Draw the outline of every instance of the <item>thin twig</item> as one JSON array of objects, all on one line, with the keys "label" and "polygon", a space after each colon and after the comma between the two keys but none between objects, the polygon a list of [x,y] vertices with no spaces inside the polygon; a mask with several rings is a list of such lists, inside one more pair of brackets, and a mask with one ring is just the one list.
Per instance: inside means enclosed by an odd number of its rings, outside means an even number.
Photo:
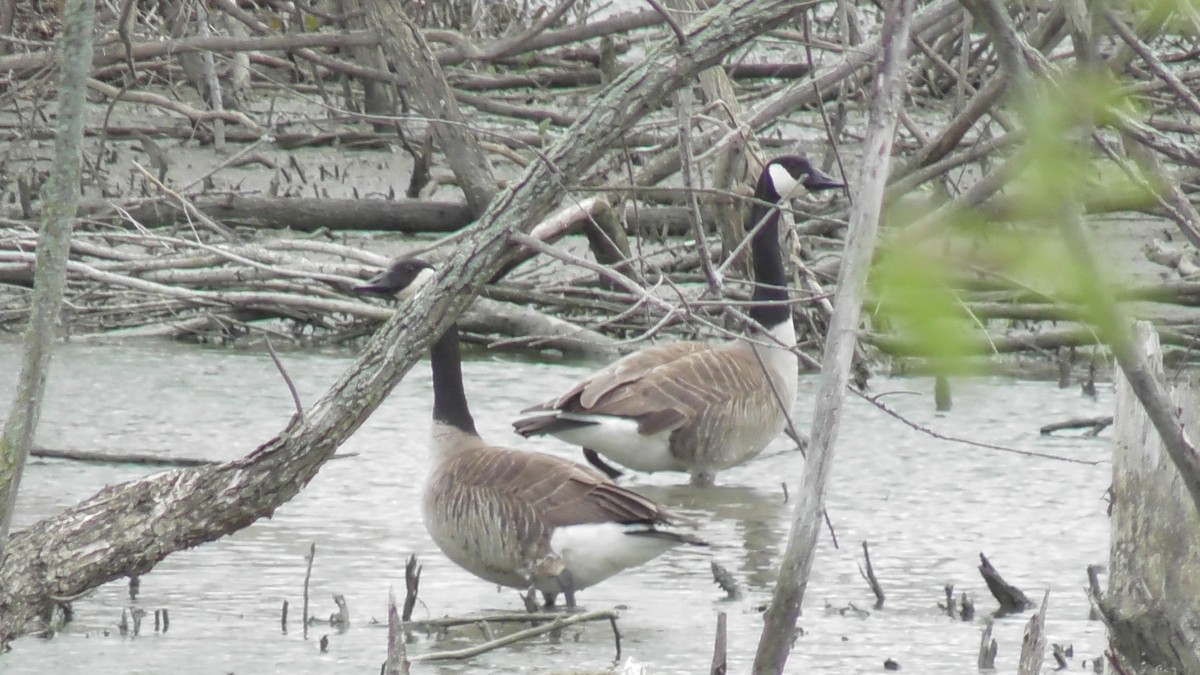
[{"label": "thin twig", "polygon": [[828,508],[822,507],[821,511],[823,519],[829,532],[834,549],[840,549],[836,536],[836,532],[828,512]]},{"label": "thin twig", "polygon": [[937,439],[964,444],[976,447],[1027,456],[1086,465],[1097,465],[1102,463],[1098,460],[1084,460],[1013,448],[975,441],[959,437],[951,436],[934,431],[909,420],[902,415],[894,411],[877,399],[884,394],[869,396],[851,388],[851,391],[883,412],[913,429]]},{"label": "thin twig", "polygon": [[684,32],[681,27],[664,7],[656,0],[645,0],[655,11],[659,13],[675,35],[680,46],[686,45],[686,37]]},{"label": "thin twig", "polygon": [[614,661],[619,661],[622,654],[622,635],[619,629],[617,621],[617,616],[614,612],[609,618],[609,620],[613,635],[615,644],[615,654]]},{"label": "thin twig", "polygon": [[296,410],[297,417],[304,418],[304,412],[301,401],[296,388],[280,359],[274,349],[269,337],[264,338],[266,347],[278,371],[282,377],[291,394]]},{"label": "thin twig", "polygon": [[707,247],[698,197],[693,190],[696,184],[692,169],[694,160],[692,155],[691,136],[691,120],[692,94],[690,86],[681,88],[677,93],[679,148],[681,156],[681,173],[684,187],[687,191],[688,213],[702,268],[710,293],[717,298],[722,298],[722,287],[720,275],[714,270]]}]

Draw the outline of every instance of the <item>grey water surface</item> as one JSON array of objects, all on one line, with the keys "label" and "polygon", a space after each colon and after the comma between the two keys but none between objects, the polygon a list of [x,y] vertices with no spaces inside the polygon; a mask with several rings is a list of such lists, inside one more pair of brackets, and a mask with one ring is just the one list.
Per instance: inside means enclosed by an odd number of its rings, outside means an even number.
[{"label": "grey water surface", "polygon": [[[828,512],[840,549],[824,529],[788,672],[879,673],[889,657],[913,674],[973,673],[985,617],[997,607],[976,569],[983,551],[1006,578],[1038,601],[1049,589],[1048,642],[1073,643],[1077,661],[1098,656],[1105,647],[1103,626],[1089,618],[1085,567],[1107,561],[1108,531],[1104,493],[1110,481],[1109,439],[1039,436],[1039,426],[1071,417],[1111,414],[1112,388],[1103,386],[1097,402],[1051,383],[989,378],[956,381],[952,413],[935,414],[929,379],[878,377],[870,392],[915,423],[950,436],[1092,462],[1068,463],[943,441],[913,430],[854,396],[847,402],[828,499]],[[129,600],[127,582],[110,583],[75,604],[75,620],[52,639],[24,638],[0,659],[3,673],[378,673],[386,651],[386,605],[389,586],[403,596],[405,558],[415,552],[424,566],[417,618],[522,608],[515,591],[498,589],[456,568],[438,553],[420,523],[419,494],[426,467],[431,392],[428,365],[420,362],[340,452],[354,456],[330,462],[302,493],[269,518],[222,540],[172,555],[142,579],[136,605],[150,612],[138,638],[121,638],[115,628]],[[696,519],[712,549],[683,548],[581,593],[586,609],[621,607],[622,660],[615,663],[612,631],[606,622],[570,628],[556,641],[543,637],[461,662],[414,665],[414,672],[562,672],[608,669],[633,657],[652,673],[707,673],[718,611],[728,612],[730,673],[748,672],[791,518],[781,483],[796,492],[805,462],[785,439],[778,440],[755,462],[721,474],[716,488],[691,489],[682,475],[635,475],[624,482]],[[149,453],[225,460],[244,455],[275,434],[294,412],[290,396],[267,354],[157,344],[64,346],[57,351],[37,440],[43,447]],[[468,393],[481,435],[495,443],[579,458],[576,450],[553,440],[527,441],[510,433],[509,423],[521,408],[557,392],[592,366],[541,364],[489,353],[464,365]],[[56,513],[104,486],[150,473],[153,469],[32,459],[22,485],[15,529]],[[352,360],[348,353],[289,353],[282,356],[306,406],[316,401]],[[306,551],[317,543],[311,582],[312,614],[323,619],[336,610],[330,595],[345,594],[352,618],[347,631],[316,624],[305,641],[299,624]],[[998,620],[999,672],[1014,672],[1027,613]],[[947,582],[974,598],[979,616],[969,623],[948,618],[937,608]],[[461,647],[480,641],[479,629],[466,626],[442,638],[419,635],[409,654]],[[0,400],[8,406],[19,361],[19,343],[0,343]],[[744,599],[729,602],[711,580],[710,559],[729,569],[745,587]],[[859,571],[864,539],[888,601],[880,611]],[[817,378],[802,378],[795,419],[802,432],[808,429]],[[170,632],[154,633],[151,614],[161,607],[170,611]],[[825,609],[851,605],[871,612],[864,618]],[[283,600],[290,601],[289,633],[279,630]],[[317,650],[320,636],[329,635],[328,653]]]}]

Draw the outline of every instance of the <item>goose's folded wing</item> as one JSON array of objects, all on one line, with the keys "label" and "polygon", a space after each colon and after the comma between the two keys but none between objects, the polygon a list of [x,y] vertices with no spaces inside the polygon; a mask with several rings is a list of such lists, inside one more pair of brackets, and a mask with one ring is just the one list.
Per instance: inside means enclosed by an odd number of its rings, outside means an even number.
[{"label": "goose's folded wing", "polygon": [[625,356],[602,369],[582,379],[561,395],[542,404],[531,407],[522,412],[589,408],[597,400],[618,387],[637,380],[656,368],[699,351],[709,350],[714,346],[705,342],[685,341],[651,346]]},{"label": "goose's folded wing", "polygon": [[748,399],[757,399],[770,390],[763,366],[744,343],[731,343],[698,351],[647,372],[642,377],[612,389],[584,410],[589,413],[637,419],[640,433],[652,434],[667,430],[716,411],[738,408]]},{"label": "goose's folded wing", "polygon": [[543,526],[551,527],[610,522],[625,524],[653,524],[671,522],[677,518],[654,502],[630,490],[616,485],[597,470],[549,455],[497,448],[488,454],[487,469],[490,475],[487,487],[494,491],[499,501],[522,505],[537,515]]}]

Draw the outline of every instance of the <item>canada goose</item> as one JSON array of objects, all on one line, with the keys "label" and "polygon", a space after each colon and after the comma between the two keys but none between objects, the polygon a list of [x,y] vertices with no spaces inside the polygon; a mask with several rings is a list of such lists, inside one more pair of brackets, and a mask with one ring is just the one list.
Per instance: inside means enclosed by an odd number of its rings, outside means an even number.
[{"label": "canada goose", "polygon": [[753,458],[782,430],[793,405],[798,381],[798,357],[791,351],[797,343],[787,299],[787,279],[779,244],[779,204],[803,188],[814,191],[842,187],[843,183],[815,168],[803,157],[788,154],[772,160],[762,169],[746,229],[754,236],[751,245],[755,278],[749,314],[758,325],[752,332],[753,340],[739,339],[724,343],[682,342],[650,347],[626,356],[575,384],[564,395],[523,411],[540,413],[514,421],[514,430],[525,437],[547,434],[583,447],[587,459],[614,479],[620,472],[604,464],[596,452],[626,467],[645,472],[671,471],[690,472],[693,485],[711,485],[717,472]]},{"label": "canada goose", "polygon": [[[557,457],[488,445],[477,433],[464,391],[457,326],[451,326],[431,347],[434,392],[431,470],[424,488],[423,519],[430,536],[449,559],[476,576],[502,586],[540,591],[550,607],[558,593],[564,593],[568,608],[575,607],[575,592],[593,585],[629,567],[640,565],[680,544],[707,545],[693,536],[658,528],[686,521],[654,502],[615,484],[597,470]],[[387,293],[405,299],[435,276],[429,263],[412,258],[395,261],[387,270],[355,289],[361,292]]]}]

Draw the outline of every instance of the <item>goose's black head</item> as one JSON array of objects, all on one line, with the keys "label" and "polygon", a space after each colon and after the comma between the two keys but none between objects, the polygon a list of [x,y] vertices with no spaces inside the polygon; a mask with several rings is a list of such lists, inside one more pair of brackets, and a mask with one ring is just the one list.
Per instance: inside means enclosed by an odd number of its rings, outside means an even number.
[{"label": "goose's black head", "polygon": [[798,196],[801,186],[808,191],[826,190],[845,187],[844,183],[816,168],[804,157],[797,155],[785,155],[772,159],[764,168],[759,183],[759,191],[764,192],[762,196],[774,201]]},{"label": "goose's black head", "polygon": [[435,273],[431,264],[418,258],[400,258],[391,263],[387,269],[369,280],[365,283],[354,287],[356,292],[369,292],[389,295],[402,299],[412,296],[419,289],[435,277]]}]

